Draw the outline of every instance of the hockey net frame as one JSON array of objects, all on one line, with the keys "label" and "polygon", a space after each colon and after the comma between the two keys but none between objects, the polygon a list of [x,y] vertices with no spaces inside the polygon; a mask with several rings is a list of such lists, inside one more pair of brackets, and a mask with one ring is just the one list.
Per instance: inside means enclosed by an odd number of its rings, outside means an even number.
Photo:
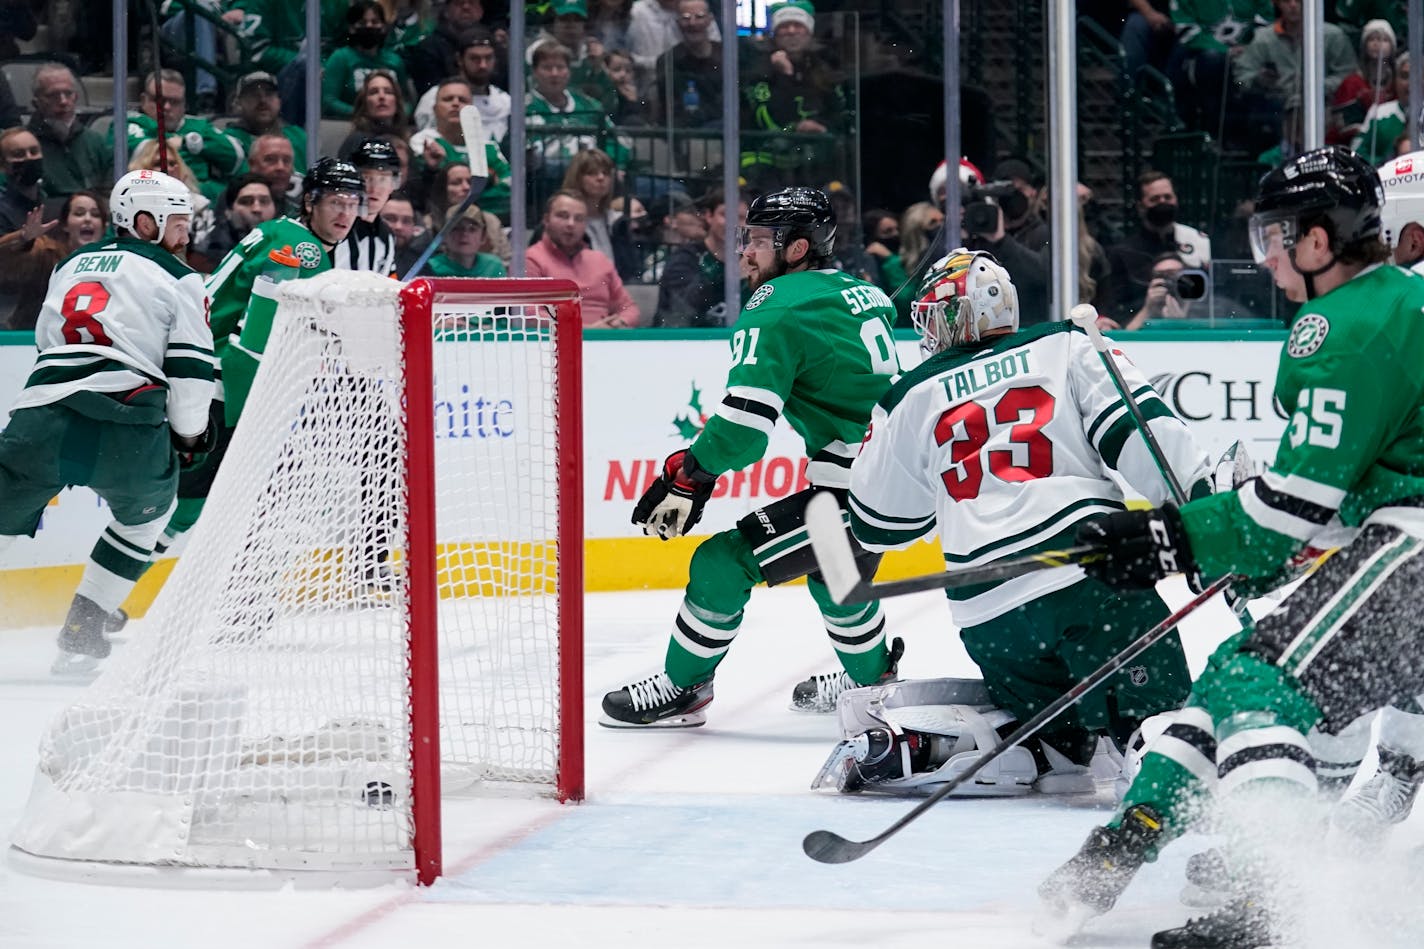
[{"label": "hockey net frame", "polygon": [[[212,878],[316,879],[317,870],[354,885],[406,872],[428,885],[442,873],[441,785],[515,781],[546,785],[561,802],[583,799],[583,558],[581,318],[576,284],[548,279],[420,279],[403,286],[367,273],[333,273],[280,286],[278,296],[296,316],[279,317],[245,412],[213,491],[184,555],[136,637],[116,651],[93,686],[58,717],[44,738],[32,796],[12,840],[11,863],[41,875],[125,883],[150,881],[157,866],[174,886]],[[437,466],[437,372],[513,393],[531,433],[508,437],[512,424],[493,425],[508,444],[461,456],[446,438]],[[518,490],[534,511],[506,525],[470,527],[449,505],[463,502],[500,518]],[[287,701],[284,691],[320,678],[326,668],[354,675],[327,688],[347,699]],[[376,565],[386,571],[381,596],[354,599],[349,588]],[[505,681],[515,681],[516,700],[492,713]],[[369,697],[371,682],[394,682],[383,699]],[[274,497],[294,512],[290,523],[272,514]],[[456,405],[444,400],[444,426],[455,426]],[[458,747],[442,757],[442,729]],[[275,826],[271,842],[248,828]]]}]

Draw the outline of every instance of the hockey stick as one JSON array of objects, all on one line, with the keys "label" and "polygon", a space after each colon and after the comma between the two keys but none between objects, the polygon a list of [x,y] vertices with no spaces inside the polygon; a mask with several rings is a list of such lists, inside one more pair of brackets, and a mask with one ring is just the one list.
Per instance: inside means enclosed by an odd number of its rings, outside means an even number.
[{"label": "hockey stick", "polygon": [[[1135,427],[1142,436],[1150,455],[1169,489],[1175,503],[1180,506],[1188,501],[1188,497],[1173,472],[1160,445],[1151,431],[1146,419],[1127,385],[1104,337],[1097,325],[1098,311],[1090,304],[1077,304],[1070,310],[1070,320],[1085,331],[1131,416]],[[1239,597],[1229,587],[1224,590],[1224,597],[1231,610],[1240,618],[1244,616],[1248,607],[1247,601]]]},{"label": "hockey stick", "polygon": [[159,8],[161,0],[149,0],[148,7],[151,21],[155,111],[158,169],[163,174],[168,174],[167,146],[164,111],[165,101],[163,93],[163,85],[161,59],[161,41]]},{"label": "hockey stick", "polygon": [[941,786],[930,796],[880,834],[866,841],[853,841],[827,830],[813,831],[803,839],[803,850],[807,856],[821,863],[838,864],[851,862],[872,851],[965,783],[1009,749],[1020,744],[1176,627],[1191,613],[1226,587],[1231,577],[1227,575],[1218,579],[1158,625],[1143,634],[982,756],[963,773]]},{"label": "hockey stick", "polygon": [[1077,304],[1070,310],[1070,320],[1076,325],[1085,330],[1133,420],[1135,426],[1144,439],[1150,455],[1168,487],[1176,504],[1180,506],[1189,499],[1167,461],[1164,453],[1152,432],[1145,417],[1129,389],[1109,349],[1108,342],[1097,326],[1098,311],[1090,304]]},{"label": "hockey stick", "polygon": [[804,520],[822,577],[832,597],[838,604],[867,602],[885,597],[937,589],[960,587],[1013,578],[1030,572],[1098,560],[1105,555],[1100,548],[1090,545],[1037,553],[972,568],[922,575],[901,580],[878,583],[862,577],[846,529],[843,513],[833,494],[822,492],[811,497],[805,509]]},{"label": "hockey stick", "polygon": [[459,119],[468,155],[471,172],[470,191],[457,207],[451,212],[440,230],[406,273],[401,277],[401,281],[408,281],[415,277],[439,247],[447,233],[484,190],[488,182],[489,173],[487,156],[485,150],[485,139],[481,115],[473,105],[467,105],[461,108]]}]

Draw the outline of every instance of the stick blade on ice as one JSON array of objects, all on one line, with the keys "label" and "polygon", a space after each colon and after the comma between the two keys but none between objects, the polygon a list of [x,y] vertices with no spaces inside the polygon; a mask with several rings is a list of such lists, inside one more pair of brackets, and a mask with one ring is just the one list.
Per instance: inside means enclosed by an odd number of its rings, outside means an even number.
[{"label": "stick blade on ice", "polygon": [[824,581],[833,599],[841,604],[860,584],[862,580],[846,530],[843,512],[833,495],[827,492],[820,492],[813,496],[807,504],[804,517],[809,537]]},{"label": "stick blade on ice", "polygon": [[875,843],[869,843],[851,841],[831,831],[825,830],[819,830],[809,833],[803,840],[803,850],[807,856],[818,862],[826,864],[840,864],[852,862],[874,847]]}]

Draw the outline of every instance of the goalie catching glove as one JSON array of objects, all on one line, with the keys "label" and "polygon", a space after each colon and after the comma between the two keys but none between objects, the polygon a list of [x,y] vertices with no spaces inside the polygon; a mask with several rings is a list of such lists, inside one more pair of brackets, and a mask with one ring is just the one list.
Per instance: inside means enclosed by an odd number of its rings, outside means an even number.
[{"label": "goalie catching glove", "polygon": [[658,536],[664,540],[685,534],[700,520],[703,509],[715,486],[716,476],[700,467],[688,449],[682,449],[674,452],[665,459],[661,475],[648,489],[636,504],[631,523],[641,526],[645,534]]},{"label": "goalie catching glove", "polygon": [[1175,507],[1169,505],[1162,508],[1120,511],[1082,523],[1076,531],[1076,542],[1102,548],[1103,558],[1083,563],[1086,574],[1114,588],[1149,589],[1166,576],[1181,572],[1194,580],[1197,572],[1180,516]]}]

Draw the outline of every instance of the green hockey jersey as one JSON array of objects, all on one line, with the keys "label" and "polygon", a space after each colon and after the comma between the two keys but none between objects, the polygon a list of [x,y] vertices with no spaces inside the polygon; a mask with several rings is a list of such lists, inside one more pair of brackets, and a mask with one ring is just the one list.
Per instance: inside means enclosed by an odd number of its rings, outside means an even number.
[{"label": "green hockey jersey", "polygon": [[[1397,521],[1412,533],[1420,533],[1424,518],[1415,503],[1398,504],[1406,499],[1424,499],[1424,322],[1424,278],[1395,266],[1372,266],[1353,279],[1300,308],[1279,361],[1275,396],[1291,415],[1270,470],[1233,491],[1189,503],[1181,511],[1193,554],[1204,576],[1232,572],[1255,576],[1269,575],[1338,513],[1345,525],[1357,526],[1369,518]],[[1402,508],[1395,517],[1383,508]]]},{"label": "green hockey jersey", "polygon": [[849,487],[851,464],[858,453],[872,409],[900,372],[892,331],[895,312],[892,302],[880,288],[837,271],[821,270],[783,275],[766,283],[753,293],[740,315],[731,337],[732,363],[723,400],[690,449],[700,466],[717,474],[742,468],[762,457],[776,422],[782,415],[806,443],[808,481],[819,487]]},{"label": "green hockey jersey", "polygon": [[211,301],[211,323],[215,352],[220,362],[220,392],[228,424],[235,425],[249,392],[270,332],[275,311],[275,286],[284,279],[303,279],[331,269],[330,257],[314,234],[299,222],[288,217],[263,223],[251,231],[225,258],[206,282]]}]

